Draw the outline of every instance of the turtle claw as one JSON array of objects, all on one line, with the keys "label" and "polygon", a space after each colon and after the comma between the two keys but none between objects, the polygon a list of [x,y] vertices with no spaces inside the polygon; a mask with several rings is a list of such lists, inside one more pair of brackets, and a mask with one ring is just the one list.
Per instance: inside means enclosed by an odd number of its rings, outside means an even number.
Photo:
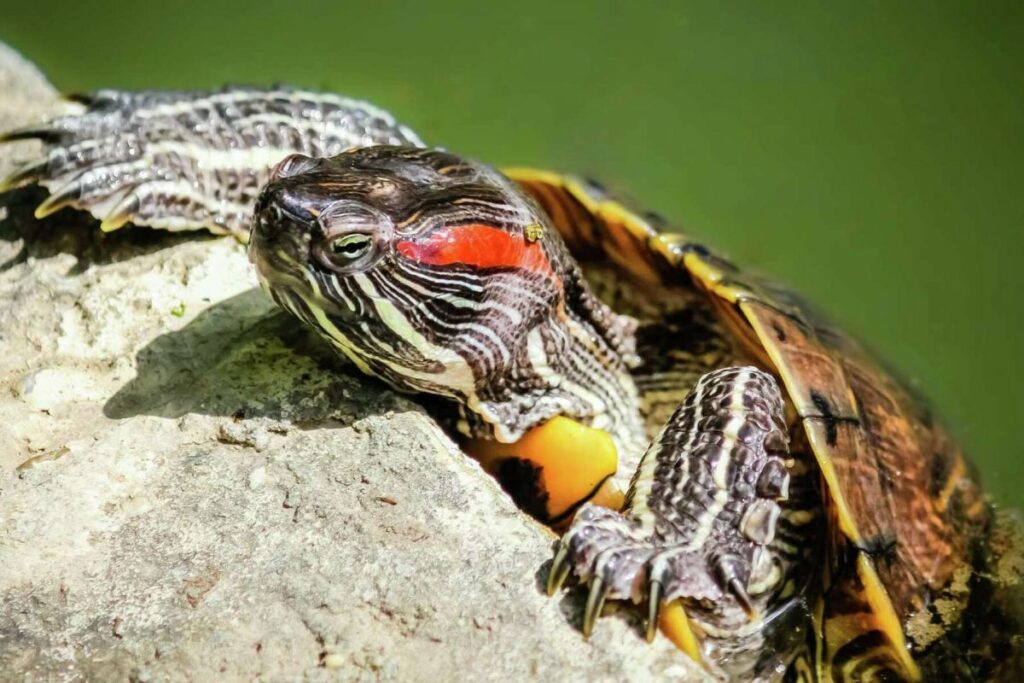
[{"label": "turtle claw", "polygon": [[571,569],[571,565],[566,562],[568,554],[568,546],[561,542],[557,551],[549,571],[546,585],[546,589],[548,596],[553,596],[561,588]]},{"label": "turtle claw", "polygon": [[683,543],[660,537],[657,531],[647,529],[631,515],[588,504],[581,508],[568,532],[559,545],[548,578],[548,594],[556,593],[570,572],[574,573],[587,588],[581,629],[585,639],[591,636],[606,600],[628,600],[645,606],[644,636],[649,642],[654,640],[660,628],[666,628],[662,622],[670,602],[683,601],[672,607],[676,625],[671,638],[696,660],[702,658],[700,640],[689,627],[690,616],[683,602],[720,604],[723,597],[750,616],[757,613],[741,579],[741,568],[731,555],[717,561]]},{"label": "turtle claw", "polygon": [[608,589],[600,577],[594,576],[591,582],[589,591],[584,611],[582,630],[585,638],[589,638],[593,631],[594,625],[602,610],[608,594]]},{"label": "turtle claw", "polygon": [[31,126],[0,133],[0,144],[4,143],[28,140],[40,140],[46,142],[55,142],[59,137],[60,133],[56,130],[48,127]]},{"label": "turtle claw", "polygon": [[725,590],[734,597],[749,619],[753,620],[757,615],[757,611],[741,577],[738,568],[740,562],[738,558],[727,555],[718,559],[715,568],[718,580]]},{"label": "turtle claw", "polygon": [[98,96],[96,94],[84,93],[77,92],[79,93],[64,93],[60,96],[62,100],[86,106],[87,107],[93,105],[98,100]]},{"label": "turtle claw", "polygon": [[[48,162],[44,161],[42,162],[29,164],[9,175],[0,181],[0,193],[9,191],[17,188],[36,183],[46,178],[48,169]],[[1,135],[0,142],[6,141]]]},{"label": "turtle claw", "polygon": [[106,232],[112,232],[122,227],[133,220],[139,208],[139,200],[133,191],[117,203],[114,207],[102,220],[100,224],[101,231]]},{"label": "turtle claw", "polygon": [[34,214],[35,218],[40,219],[44,218],[62,209],[74,205],[81,195],[80,185],[76,182],[72,182],[51,195],[36,208]]},{"label": "turtle claw", "polygon": [[757,616],[757,612],[748,593],[741,582],[736,578],[729,580],[728,587],[729,591],[735,598],[749,618],[753,621]]},{"label": "turtle claw", "polygon": [[657,632],[662,605],[663,588],[661,583],[657,581],[653,581],[649,584],[648,603],[648,612],[645,632],[645,636],[648,643],[653,642]]}]

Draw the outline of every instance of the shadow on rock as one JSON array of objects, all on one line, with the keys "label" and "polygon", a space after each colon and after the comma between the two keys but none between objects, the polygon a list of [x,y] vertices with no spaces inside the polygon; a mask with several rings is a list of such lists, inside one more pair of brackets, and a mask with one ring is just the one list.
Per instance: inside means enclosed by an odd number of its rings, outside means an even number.
[{"label": "shadow on rock", "polygon": [[0,194],[0,243],[8,243],[0,256],[0,273],[30,258],[45,258],[64,253],[74,255],[79,260],[69,274],[74,275],[84,271],[90,266],[122,261],[140,255],[156,252],[183,242],[216,239],[214,235],[204,232],[174,232],[128,226],[113,233],[103,233],[99,228],[98,222],[87,213],[73,210],[64,210],[41,220],[34,217],[34,209],[48,194],[42,187],[27,187]]},{"label": "shadow on rock", "polygon": [[408,403],[386,388],[382,383],[364,375],[337,356],[315,333],[277,308],[256,288],[211,306],[181,329],[159,336],[137,353],[137,376],[124,385],[104,406],[104,415],[116,420],[141,415],[179,417],[191,413],[220,416],[286,418],[298,425],[329,420],[347,423],[364,416],[410,407]]}]

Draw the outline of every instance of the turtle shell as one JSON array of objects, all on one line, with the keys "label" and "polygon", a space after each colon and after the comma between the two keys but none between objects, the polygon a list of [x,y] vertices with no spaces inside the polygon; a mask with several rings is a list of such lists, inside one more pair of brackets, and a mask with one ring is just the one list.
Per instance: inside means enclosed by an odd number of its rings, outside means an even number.
[{"label": "turtle shell", "polygon": [[[641,287],[676,288],[705,296],[730,336],[763,368],[779,377],[794,413],[795,435],[803,435],[820,468],[830,529],[829,557],[822,559],[823,589],[816,605],[817,678],[859,680],[903,678],[911,681],[933,672],[962,670],[970,676],[984,668],[970,660],[974,647],[962,621],[972,615],[977,618],[978,578],[987,574],[987,538],[992,512],[962,451],[919,396],[871,357],[856,341],[835,329],[796,295],[736,266],[683,234],[663,231],[655,215],[634,213],[592,183],[546,171],[505,169],[547,212],[572,252],[582,262],[604,260]],[[982,615],[981,620],[993,625],[1000,620]]]}]

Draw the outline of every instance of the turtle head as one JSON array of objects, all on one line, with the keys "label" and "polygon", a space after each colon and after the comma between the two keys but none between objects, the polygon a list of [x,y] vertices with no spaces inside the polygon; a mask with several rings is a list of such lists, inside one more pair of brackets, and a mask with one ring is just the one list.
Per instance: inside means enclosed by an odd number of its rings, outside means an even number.
[{"label": "turtle head", "polygon": [[593,298],[577,264],[542,210],[513,182],[490,167],[433,149],[369,146],[326,159],[293,156],[281,162],[259,197],[250,236],[250,255],[263,286],[280,305],[316,329],[361,369],[403,390],[429,393],[454,399],[462,408],[462,432],[514,442],[528,429],[559,413],[597,425],[604,419],[610,431],[636,414],[635,391],[620,352],[633,327]]},{"label": "turtle head", "polygon": [[474,405],[506,384],[510,368],[525,357],[528,331],[557,315],[564,302],[566,282],[579,277],[578,270],[541,210],[510,181],[492,168],[436,150],[372,146],[323,160],[295,155],[281,162],[259,198],[250,237],[250,255],[263,286],[279,304],[319,330],[327,339],[361,368],[402,389],[442,394]]},{"label": "turtle head", "polygon": [[385,174],[338,160],[313,158],[297,154],[288,157],[274,168],[270,181],[260,194],[250,233],[249,254],[262,284],[279,303],[292,310],[288,303],[302,301],[318,310],[327,310],[333,316],[351,317],[366,312],[348,305],[335,287],[342,282],[356,281],[358,276],[388,269],[395,235],[394,215],[398,213],[394,204],[401,192],[395,183]]}]

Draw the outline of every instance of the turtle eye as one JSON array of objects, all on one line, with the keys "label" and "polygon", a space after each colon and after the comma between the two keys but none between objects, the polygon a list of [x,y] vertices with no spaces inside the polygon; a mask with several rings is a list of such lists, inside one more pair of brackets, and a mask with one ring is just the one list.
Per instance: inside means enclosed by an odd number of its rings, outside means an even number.
[{"label": "turtle eye", "polygon": [[333,239],[330,243],[330,248],[335,259],[342,261],[354,261],[365,255],[372,246],[372,240],[368,235],[358,234],[348,234]]},{"label": "turtle eye", "polygon": [[360,270],[371,265],[377,260],[373,257],[379,252],[374,235],[360,232],[351,232],[324,239],[313,247],[314,257],[327,269],[337,272],[351,272]]},{"label": "turtle eye", "polygon": [[313,257],[324,267],[337,273],[349,273],[361,271],[372,267],[387,250],[388,236],[392,231],[390,219],[376,209],[353,201],[341,200],[329,206],[321,212],[317,219],[320,226],[320,234],[314,240],[312,247]]}]

